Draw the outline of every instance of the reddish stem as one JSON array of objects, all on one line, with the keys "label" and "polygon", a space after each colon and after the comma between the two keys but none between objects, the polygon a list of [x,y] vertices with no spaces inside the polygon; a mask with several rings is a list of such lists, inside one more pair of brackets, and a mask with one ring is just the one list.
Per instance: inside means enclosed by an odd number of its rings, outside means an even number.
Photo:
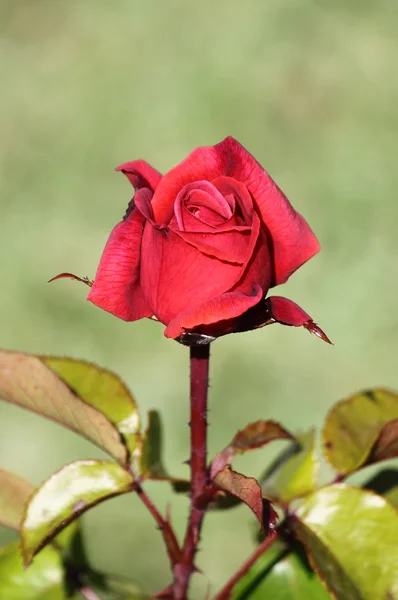
[{"label": "reddish stem", "polygon": [[139,483],[136,483],[136,492],[141,500],[148,509],[154,518],[162,534],[165,543],[172,568],[181,561],[182,553],[177,538],[169,520],[163,518],[157,508],[150,499]]},{"label": "reddish stem", "polygon": [[191,454],[190,458],[191,474],[191,504],[188,524],[184,542],[182,561],[174,570],[174,584],[173,588],[175,600],[186,600],[190,578],[195,569],[194,561],[198,546],[202,523],[205,511],[197,507],[197,501],[207,483],[208,477],[206,460],[207,456],[207,401],[209,370],[209,361],[210,351],[209,344],[190,346],[190,395],[191,417],[190,421],[191,441]]},{"label": "reddish stem", "polygon": [[264,540],[256,549],[253,553],[244,563],[215,597],[214,600],[229,600],[234,587],[261,555],[269,549],[270,547],[279,536],[277,531]]}]

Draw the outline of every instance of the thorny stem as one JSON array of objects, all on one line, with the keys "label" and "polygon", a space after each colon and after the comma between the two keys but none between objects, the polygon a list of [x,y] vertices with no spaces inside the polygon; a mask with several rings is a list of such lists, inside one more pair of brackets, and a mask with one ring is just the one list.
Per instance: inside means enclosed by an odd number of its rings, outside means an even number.
[{"label": "thorny stem", "polygon": [[183,548],[182,561],[174,568],[174,581],[173,590],[175,600],[186,600],[190,577],[195,570],[194,560],[198,549],[201,528],[205,510],[197,507],[197,502],[207,483],[208,477],[206,460],[207,456],[207,395],[208,391],[210,344],[190,346],[190,396],[191,416],[190,420],[191,446],[190,464],[191,470],[191,501],[189,518]]},{"label": "thorny stem", "polygon": [[168,518],[164,519],[158,510],[139,483],[136,483],[136,493],[147,508],[154,518],[162,534],[165,543],[172,568],[181,558],[181,550],[175,533]]},{"label": "thorny stem", "polygon": [[229,600],[234,587],[261,555],[269,549],[274,542],[279,536],[278,530],[265,539],[256,549],[252,554],[242,565],[222,589],[215,597],[214,600]]}]

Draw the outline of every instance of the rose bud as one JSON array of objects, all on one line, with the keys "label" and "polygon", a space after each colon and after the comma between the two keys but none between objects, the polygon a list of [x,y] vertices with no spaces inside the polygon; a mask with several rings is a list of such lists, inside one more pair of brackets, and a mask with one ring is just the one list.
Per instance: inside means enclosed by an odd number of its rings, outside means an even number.
[{"label": "rose bud", "polygon": [[229,137],[217,145],[197,148],[182,162],[163,176],[142,159],[124,164],[117,168],[126,175],[136,190],[122,221],[113,230],[105,247],[88,299],[101,308],[126,321],[134,321],[145,317],[154,318],[166,325],[165,336],[187,343],[206,342],[226,333],[251,329],[276,321],[289,325],[304,326],[318,335],[320,330],[300,307],[285,298],[277,297],[273,312],[272,299],[265,299],[270,288],[284,283],[294,271],[319,251],[318,241],[304,218],[296,212],[282,192],[264,169],[235,139]]}]

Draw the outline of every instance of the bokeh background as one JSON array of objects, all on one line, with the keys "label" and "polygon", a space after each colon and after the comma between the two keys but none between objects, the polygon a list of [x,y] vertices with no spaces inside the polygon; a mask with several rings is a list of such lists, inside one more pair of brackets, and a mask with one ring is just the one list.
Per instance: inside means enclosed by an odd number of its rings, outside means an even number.
[{"label": "bokeh background", "polygon": [[[85,301],[87,287],[67,280],[47,286],[47,279],[63,270],[93,277],[110,228],[121,218],[132,193],[129,183],[112,169],[124,161],[143,158],[165,172],[198,146],[214,144],[230,134],[239,139],[263,164],[317,233],[323,251],[295,274],[280,293],[294,299],[312,315],[337,345],[330,347],[302,330],[279,326],[221,339],[214,344],[211,370],[210,455],[221,449],[244,423],[261,418],[274,418],[295,431],[320,425],[332,403],[362,388],[377,385],[397,387],[398,315],[397,309],[398,137],[398,4],[392,0],[285,0],[149,1],[121,0],[0,0],[0,253],[1,257],[0,346],[11,349],[84,358],[119,372],[135,393],[143,414],[152,407],[161,410],[165,427],[165,460],[169,469],[181,477],[188,474],[183,462],[188,456],[188,350],[163,338],[161,325],[146,321],[127,325]],[[168,566],[158,532],[138,500],[131,495],[106,502],[84,516],[90,557],[96,567],[135,577],[152,593],[169,582]],[[0,407],[0,466],[13,470],[37,484],[61,466],[75,459],[103,456],[89,443],[51,423],[2,403]],[[202,597],[208,581],[214,591],[253,548],[255,525],[249,511],[243,507],[207,518],[199,563],[207,577],[196,575],[194,597]],[[170,501],[177,529],[182,535],[187,509],[187,499],[173,496],[167,484],[148,484],[147,488],[163,510]],[[272,454],[267,448],[236,462],[248,475],[258,475]],[[13,534],[0,530],[0,541],[7,541]]]}]

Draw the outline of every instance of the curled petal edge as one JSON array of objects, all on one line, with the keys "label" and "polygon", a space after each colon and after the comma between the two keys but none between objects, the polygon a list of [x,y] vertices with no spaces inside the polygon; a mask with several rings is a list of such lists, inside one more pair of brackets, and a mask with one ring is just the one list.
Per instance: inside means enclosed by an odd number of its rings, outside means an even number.
[{"label": "curled petal edge", "polygon": [[127,162],[115,168],[115,170],[123,173],[129,180],[135,189],[148,188],[154,192],[162,178],[162,174],[155,169],[144,160],[135,160],[137,161]]},{"label": "curled petal edge", "polygon": [[176,316],[168,325],[165,331],[165,337],[174,339],[178,338],[191,330],[205,326],[210,326],[218,322],[227,321],[241,315],[258,303],[263,296],[263,292],[260,286],[256,285],[253,289],[252,294],[245,294],[241,292],[228,292],[212,298],[189,309]]}]

